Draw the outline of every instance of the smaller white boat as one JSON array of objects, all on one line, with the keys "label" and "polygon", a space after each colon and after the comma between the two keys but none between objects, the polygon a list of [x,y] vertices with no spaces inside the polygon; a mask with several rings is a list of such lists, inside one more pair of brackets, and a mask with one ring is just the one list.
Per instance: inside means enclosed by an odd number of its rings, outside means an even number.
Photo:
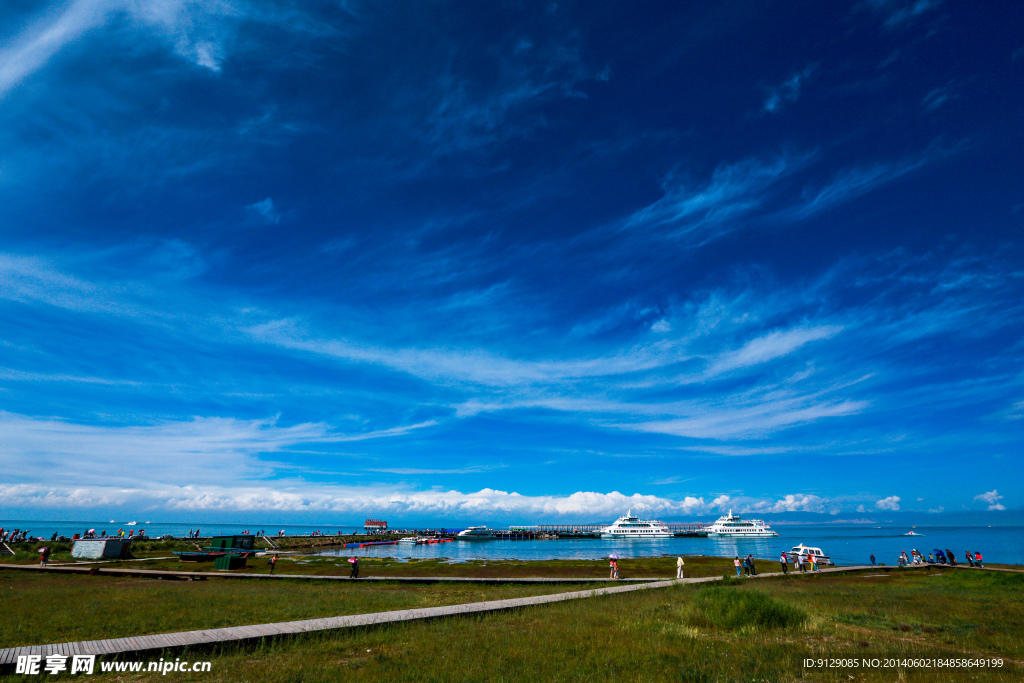
[{"label": "smaller white boat", "polygon": [[110,520],[109,523],[112,524],[116,524],[116,520]]},{"label": "smaller white boat", "polygon": [[474,526],[467,528],[456,535],[457,540],[485,540],[494,538],[494,532],[485,526]]},{"label": "smaller white boat", "polygon": [[832,561],[820,548],[814,547],[809,547],[802,544],[794,547],[789,551],[790,559],[794,559],[802,553],[809,562],[812,555],[817,563],[827,565],[834,565]]},{"label": "smaller white boat", "polygon": [[926,536],[923,534],[912,530],[907,533],[902,535],[905,536]]},{"label": "smaller white boat", "polygon": [[417,537],[413,536],[405,537],[399,539],[398,543],[406,543],[415,544],[417,541]]},{"label": "smaller white boat", "polygon": [[127,526],[135,526],[138,524],[137,521],[131,521],[124,524]]}]

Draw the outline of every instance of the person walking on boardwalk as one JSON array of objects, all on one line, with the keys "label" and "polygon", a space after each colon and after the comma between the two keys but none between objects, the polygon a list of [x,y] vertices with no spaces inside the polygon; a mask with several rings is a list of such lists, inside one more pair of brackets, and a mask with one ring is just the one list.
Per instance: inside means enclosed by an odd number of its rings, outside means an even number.
[{"label": "person walking on boardwalk", "polygon": [[804,552],[800,552],[797,557],[797,559],[801,573],[806,572],[806,556]]},{"label": "person walking on boardwalk", "polygon": [[268,561],[270,568],[270,575],[273,575],[278,559],[278,555],[274,554]]},{"label": "person walking on boardwalk", "polygon": [[359,558],[354,557],[349,559],[350,564],[351,562],[350,578],[358,578],[359,574]]},{"label": "person walking on boardwalk", "polygon": [[788,574],[788,558],[787,553],[783,551],[780,556],[780,562],[783,574]]},{"label": "person walking on boardwalk", "polygon": [[754,557],[753,559],[752,554],[748,554],[746,559],[749,567],[751,576],[756,576],[756,571]]},{"label": "person walking on boardwalk", "polygon": [[872,553],[870,556],[870,561],[872,566],[875,566],[876,564],[876,559],[874,555]]},{"label": "person walking on boardwalk", "polygon": [[742,576],[741,569],[741,564],[740,560],[737,555],[734,559],[734,565],[737,577]]},{"label": "person walking on boardwalk", "polygon": [[616,559],[611,559],[611,571],[613,579],[618,580],[619,578],[619,570]]},{"label": "person walking on boardwalk", "polygon": [[684,579],[684,560],[682,556],[677,556],[677,574],[676,579]]},{"label": "person walking on boardwalk", "polygon": [[982,559],[982,555],[980,552],[976,552],[974,560],[975,560],[975,566],[979,568],[983,568]]},{"label": "person walking on boardwalk", "polygon": [[973,556],[970,550],[966,550],[966,558],[968,562],[971,567],[975,567],[974,566]]}]

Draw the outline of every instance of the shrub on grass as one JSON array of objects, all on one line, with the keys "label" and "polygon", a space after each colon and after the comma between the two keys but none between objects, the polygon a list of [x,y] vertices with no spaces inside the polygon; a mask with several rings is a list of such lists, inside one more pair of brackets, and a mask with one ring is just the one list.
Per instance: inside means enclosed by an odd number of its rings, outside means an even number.
[{"label": "shrub on grass", "polygon": [[793,628],[801,626],[808,619],[808,615],[801,609],[784,603],[765,593],[754,590],[738,590],[732,587],[714,586],[701,589],[695,597],[687,615],[687,621],[691,626],[724,630],[735,630],[750,628],[767,630],[781,628]]}]

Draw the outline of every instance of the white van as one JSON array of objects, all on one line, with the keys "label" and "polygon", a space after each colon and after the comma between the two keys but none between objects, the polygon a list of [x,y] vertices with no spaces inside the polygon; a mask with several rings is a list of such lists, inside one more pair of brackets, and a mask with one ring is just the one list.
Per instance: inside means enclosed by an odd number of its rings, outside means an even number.
[{"label": "white van", "polygon": [[814,547],[809,547],[801,544],[794,547],[789,551],[790,559],[795,562],[797,556],[803,553],[806,557],[806,561],[810,561],[812,554],[817,564],[830,565],[834,564],[831,560],[820,548]]}]

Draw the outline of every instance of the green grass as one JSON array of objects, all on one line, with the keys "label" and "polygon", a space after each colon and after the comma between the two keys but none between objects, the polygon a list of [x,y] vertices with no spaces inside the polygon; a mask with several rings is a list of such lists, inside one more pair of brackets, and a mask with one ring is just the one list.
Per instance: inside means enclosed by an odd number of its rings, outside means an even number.
[{"label": "green grass", "polygon": [[[734,580],[723,586],[685,585],[551,604],[498,613],[315,634],[249,646],[233,645],[175,655],[192,660],[213,660],[213,675],[176,674],[176,680],[285,682],[333,680],[390,681],[780,681],[874,682],[1020,681],[1024,672],[1024,605],[1023,576],[958,570],[885,568],[851,574],[810,574],[759,580]],[[804,658],[852,657],[863,658],[961,658],[1004,657],[1003,669],[804,669]],[[288,609],[338,593],[354,601],[364,599],[326,585],[321,595],[286,591],[274,599],[264,599],[264,583],[242,580],[168,583],[164,588],[238,587],[237,605],[255,604],[254,614],[265,615],[261,608],[273,602],[292,603]],[[132,612],[149,610],[127,584],[117,579],[105,596],[124,591],[127,599],[109,606],[111,612],[132,619]],[[145,600],[186,610],[202,610],[205,602],[155,593],[145,593]],[[62,602],[75,602],[76,596],[47,577],[42,589],[50,609]],[[149,675],[121,675],[116,680],[153,680]],[[101,577],[81,577],[85,591]],[[5,614],[0,626],[26,613]],[[378,585],[351,586],[376,593]],[[283,582],[281,586],[298,588],[298,582]]]},{"label": "green grass", "polygon": [[[386,557],[361,557],[361,573],[365,576],[425,577],[436,576],[490,578],[521,578],[528,577],[594,579],[609,578],[608,560],[602,559],[525,561],[517,560],[481,560],[453,563],[444,558],[402,560]],[[181,562],[160,542],[147,542],[153,545],[145,548],[132,546],[135,559],[152,558],[142,562],[105,562],[103,568],[162,569],[193,572],[216,572],[212,562]],[[348,575],[347,555],[338,556],[281,554],[274,574]],[[661,557],[624,558],[619,561],[621,578],[675,578],[675,556]],[[720,576],[726,571],[731,571],[731,559],[696,556],[686,558],[686,577]],[[270,573],[266,556],[251,559],[239,573]],[[50,557],[53,564],[73,562],[67,553]],[[14,563],[38,564],[38,554],[24,556],[29,560]]]},{"label": "green grass", "polygon": [[[232,646],[177,655],[193,661],[213,659],[213,675],[178,674],[177,680],[256,681],[271,683],[290,681],[676,681],[729,682],[778,681],[873,682],[1020,681],[1023,669],[1010,662],[998,670],[872,669],[804,669],[803,659],[823,657],[976,657],[994,654],[997,649],[991,634],[978,641],[947,642],[946,632],[913,634],[881,627],[852,630],[841,621],[844,616],[869,611],[876,596],[896,614],[935,600],[964,603],[963,615],[974,614],[974,625],[1006,623],[1008,640],[1020,640],[1016,624],[1022,613],[1015,582],[981,573],[894,571],[883,586],[865,576],[810,576],[752,581],[717,589],[747,605],[788,605],[807,613],[807,618],[771,628],[724,629],[696,626],[689,619],[695,604],[717,591],[700,586],[679,586],[533,607],[500,613],[317,634],[251,646]],[[1020,660],[1024,643],[1007,643],[999,655]],[[743,602],[746,594],[767,596],[771,601]],[[117,680],[153,680],[145,675],[121,676]],[[731,604],[731,598],[710,598],[712,604]],[[985,613],[973,609],[988,604]]]},{"label": "green grass", "polygon": [[780,628],[796,628],[802,626],[809,616],[801,609],[780,601],[761,591],[753,590],[740,590],[729,585],[704,587],[695,595],[687,614],[686,620],[689,625],[701,628],[731,631],[746,630],[768,630]]},{"label": "green grass", "polygon": [[214,581],[181,581],[40,573],[0,572],[0,604],[4,613],[0,623],[0,647],[131,636],[146,634],[438,606],[556,593],[568,590],[562,585],[509,585],[357,583],[240,580]]}]

